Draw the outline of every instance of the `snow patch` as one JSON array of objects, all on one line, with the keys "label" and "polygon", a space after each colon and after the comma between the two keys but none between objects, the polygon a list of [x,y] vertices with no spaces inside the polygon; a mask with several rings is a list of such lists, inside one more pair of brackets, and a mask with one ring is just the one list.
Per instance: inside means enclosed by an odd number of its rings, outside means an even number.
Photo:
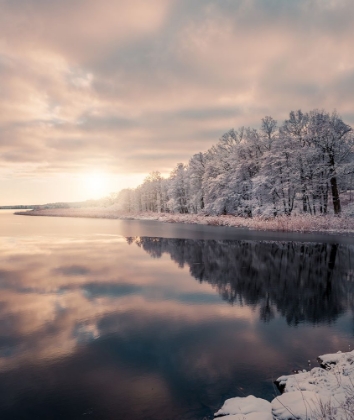
[{"label": "snow patch", "polygon": [[275,398],[272,402],[272,414],[274,419],[281,420],[295,419],[302,420],[310,420],[317,419],[317,414],[320,414],[320,407],[328,404],[329,400],[325,397],[311,391],[296,391],[284,393],[280,396]]},{"label": "snow patch", "polygon": [[254,397],[252,395],[244,398],[237,397],[226,400],[224,404],[220,410],[215,413],[215,416],[226,416],[221,419],[234,420],[272,420],[271,409],[271,403],[263,399]]},{"label": "snow patch", "polygon": [[244,398],[237,397],[227,400],[219,411],[214,416],[224,416],[221,420],[296,420],[354,420],[354,351],[348,352],[322,355],[317,358],[322,367],[316,367],[308,371],[304,371],[290,375],[284,375],[278,378],[276,384],[283,390],[283,394],[277,397],[270,403],[265,400],[251,396]]}]

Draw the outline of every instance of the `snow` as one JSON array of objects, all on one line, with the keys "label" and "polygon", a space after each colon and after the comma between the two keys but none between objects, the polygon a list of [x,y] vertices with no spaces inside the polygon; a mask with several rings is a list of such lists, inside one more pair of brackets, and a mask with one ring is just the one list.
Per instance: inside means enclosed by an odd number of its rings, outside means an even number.
[{"label": "snow", "polygon": [[276,382],[283,390],[283,394],[273,399],[271,403],[265,400],[251,396],[244,398],[237,397],[227,400],[215,416],[226,415],[221,419],[226,420],[236,419],[245,420],[257,419],[262,420],[272,419],[277,420],[316,420],[321,419],[354,420],[354,351],[348,352],[322,355],[317,358],[322,367],[316,367],[308,371],[304,371],[290,375],[284,375],[278,378]]},{"label": "snow", "polygon": [[254,397],[253,395],[244,398],[237,397],[226,400],[224,404],[220,410],[214,414],[217,416],[222,416],[227,415],[221,419],[225,420],[272,420],[271,409],[271,403],[263,399]]},{"label": "snow", "polygon": [[243,415],[245,414],[228,415],[221,418],[223,420],[273,420],[271,413],[263,413],[255,412],[249,414]]},{"label": "snow", "polygon": [[326,365],[328,366],[332,364],[337,364],[342,362],[343,358],[343,354],[340,350],[339,352],[332,354],[328,354],[319,356],[318,359],[322,365]]},{"label": "snow", "polygon": [[320,407],[328,403],[328,399],[325,397],[311,391],[295,391],[293,392],[285,393],[273,400],[271,405],[273,418],[279,420],[297,419],[302,420],[309,420],[316,419],[316,417],[320,412]]},{"label": "snow", "polygon": [[198,214],[181,214],[149,212],[127,213],[120,211],[114,205],[107,207],[67,208],[44,209],[21,212],[16,212],[16,214],[33,216],[72,217],[103,218],[112,219],[147,220],[153,220],[170,223],[183,223],[200,224],[216,226],[225,226],[243,228],[266,231],[310,232],[328,232],[349,233],[354,232],[354,218],[337,217],[329,215],[325,216],[297,215],[299,216],[280,216],[273,218],[255,217],[251,218],[247,218],[229,215],[209,216]]}]

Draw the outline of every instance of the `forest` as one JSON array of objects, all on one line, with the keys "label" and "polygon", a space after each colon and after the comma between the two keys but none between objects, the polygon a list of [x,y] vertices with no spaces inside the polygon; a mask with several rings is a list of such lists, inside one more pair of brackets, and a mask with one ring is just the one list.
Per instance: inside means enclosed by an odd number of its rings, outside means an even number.
[{"label": "forest", "polygon": [[314,110],[306,113],[299,110],[290,112],[289,117],[281,125],[269,115],[263,118],[259,128],[242,127],[238,130],[232,129],[227,132],[207,151],[194,154],[190,159],[188,164],[178,163],[168,178],[163,178],[159,171],[151,172],[141,185],[134,189],[124,189],[116,195],[115,200],[123,211],[130,213],[135,212],[149,212],[187,214],[254,216],[274,217],[280,215],[308,214],[312,215],[331,214],[340,215],[342,211],[342,194],[353,191],[354,179],[354,137],[352,127],[345,123],[336,112],[329,113],[322,110]]}]

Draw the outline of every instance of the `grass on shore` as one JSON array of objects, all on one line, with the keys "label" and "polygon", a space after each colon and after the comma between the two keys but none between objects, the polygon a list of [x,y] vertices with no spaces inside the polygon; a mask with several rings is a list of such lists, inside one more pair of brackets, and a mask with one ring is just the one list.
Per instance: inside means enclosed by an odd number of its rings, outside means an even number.
[{"label": "grass on shore", "polygon": [[124,213],[114,208],[93,207],[91,208],[44,209],[25,212],[16,212],[16,214],[38,216],[73,217],[103,218],[118,219],[154,220],[171,223],[185,223],[200,224],[216,226],[226,226],[253,229],[253,230],[293,232],[336,232],[345,233],[354,232],[354,218],[343,215],[339,217],[331,215],[321,216],[304,215],[284,216],[279,216],[272,218],[255,217],[251,218],[246,218],[228,215],[214,216],[209,216],[193,214],[182,214],[160,213],[147,212],[137,213]]}]

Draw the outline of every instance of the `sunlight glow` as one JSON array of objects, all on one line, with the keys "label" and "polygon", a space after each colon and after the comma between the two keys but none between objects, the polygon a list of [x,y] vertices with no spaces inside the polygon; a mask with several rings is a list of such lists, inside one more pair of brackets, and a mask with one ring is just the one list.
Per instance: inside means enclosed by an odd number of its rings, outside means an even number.
[{"label": "sunlight glow", "polygon": [[99,172],[90,172],[92,173],[83,174],[82,179],[84,189],[88,193],[90,197],[95,198],[100,198],[110,193],[111,182],[107,174]]}]

